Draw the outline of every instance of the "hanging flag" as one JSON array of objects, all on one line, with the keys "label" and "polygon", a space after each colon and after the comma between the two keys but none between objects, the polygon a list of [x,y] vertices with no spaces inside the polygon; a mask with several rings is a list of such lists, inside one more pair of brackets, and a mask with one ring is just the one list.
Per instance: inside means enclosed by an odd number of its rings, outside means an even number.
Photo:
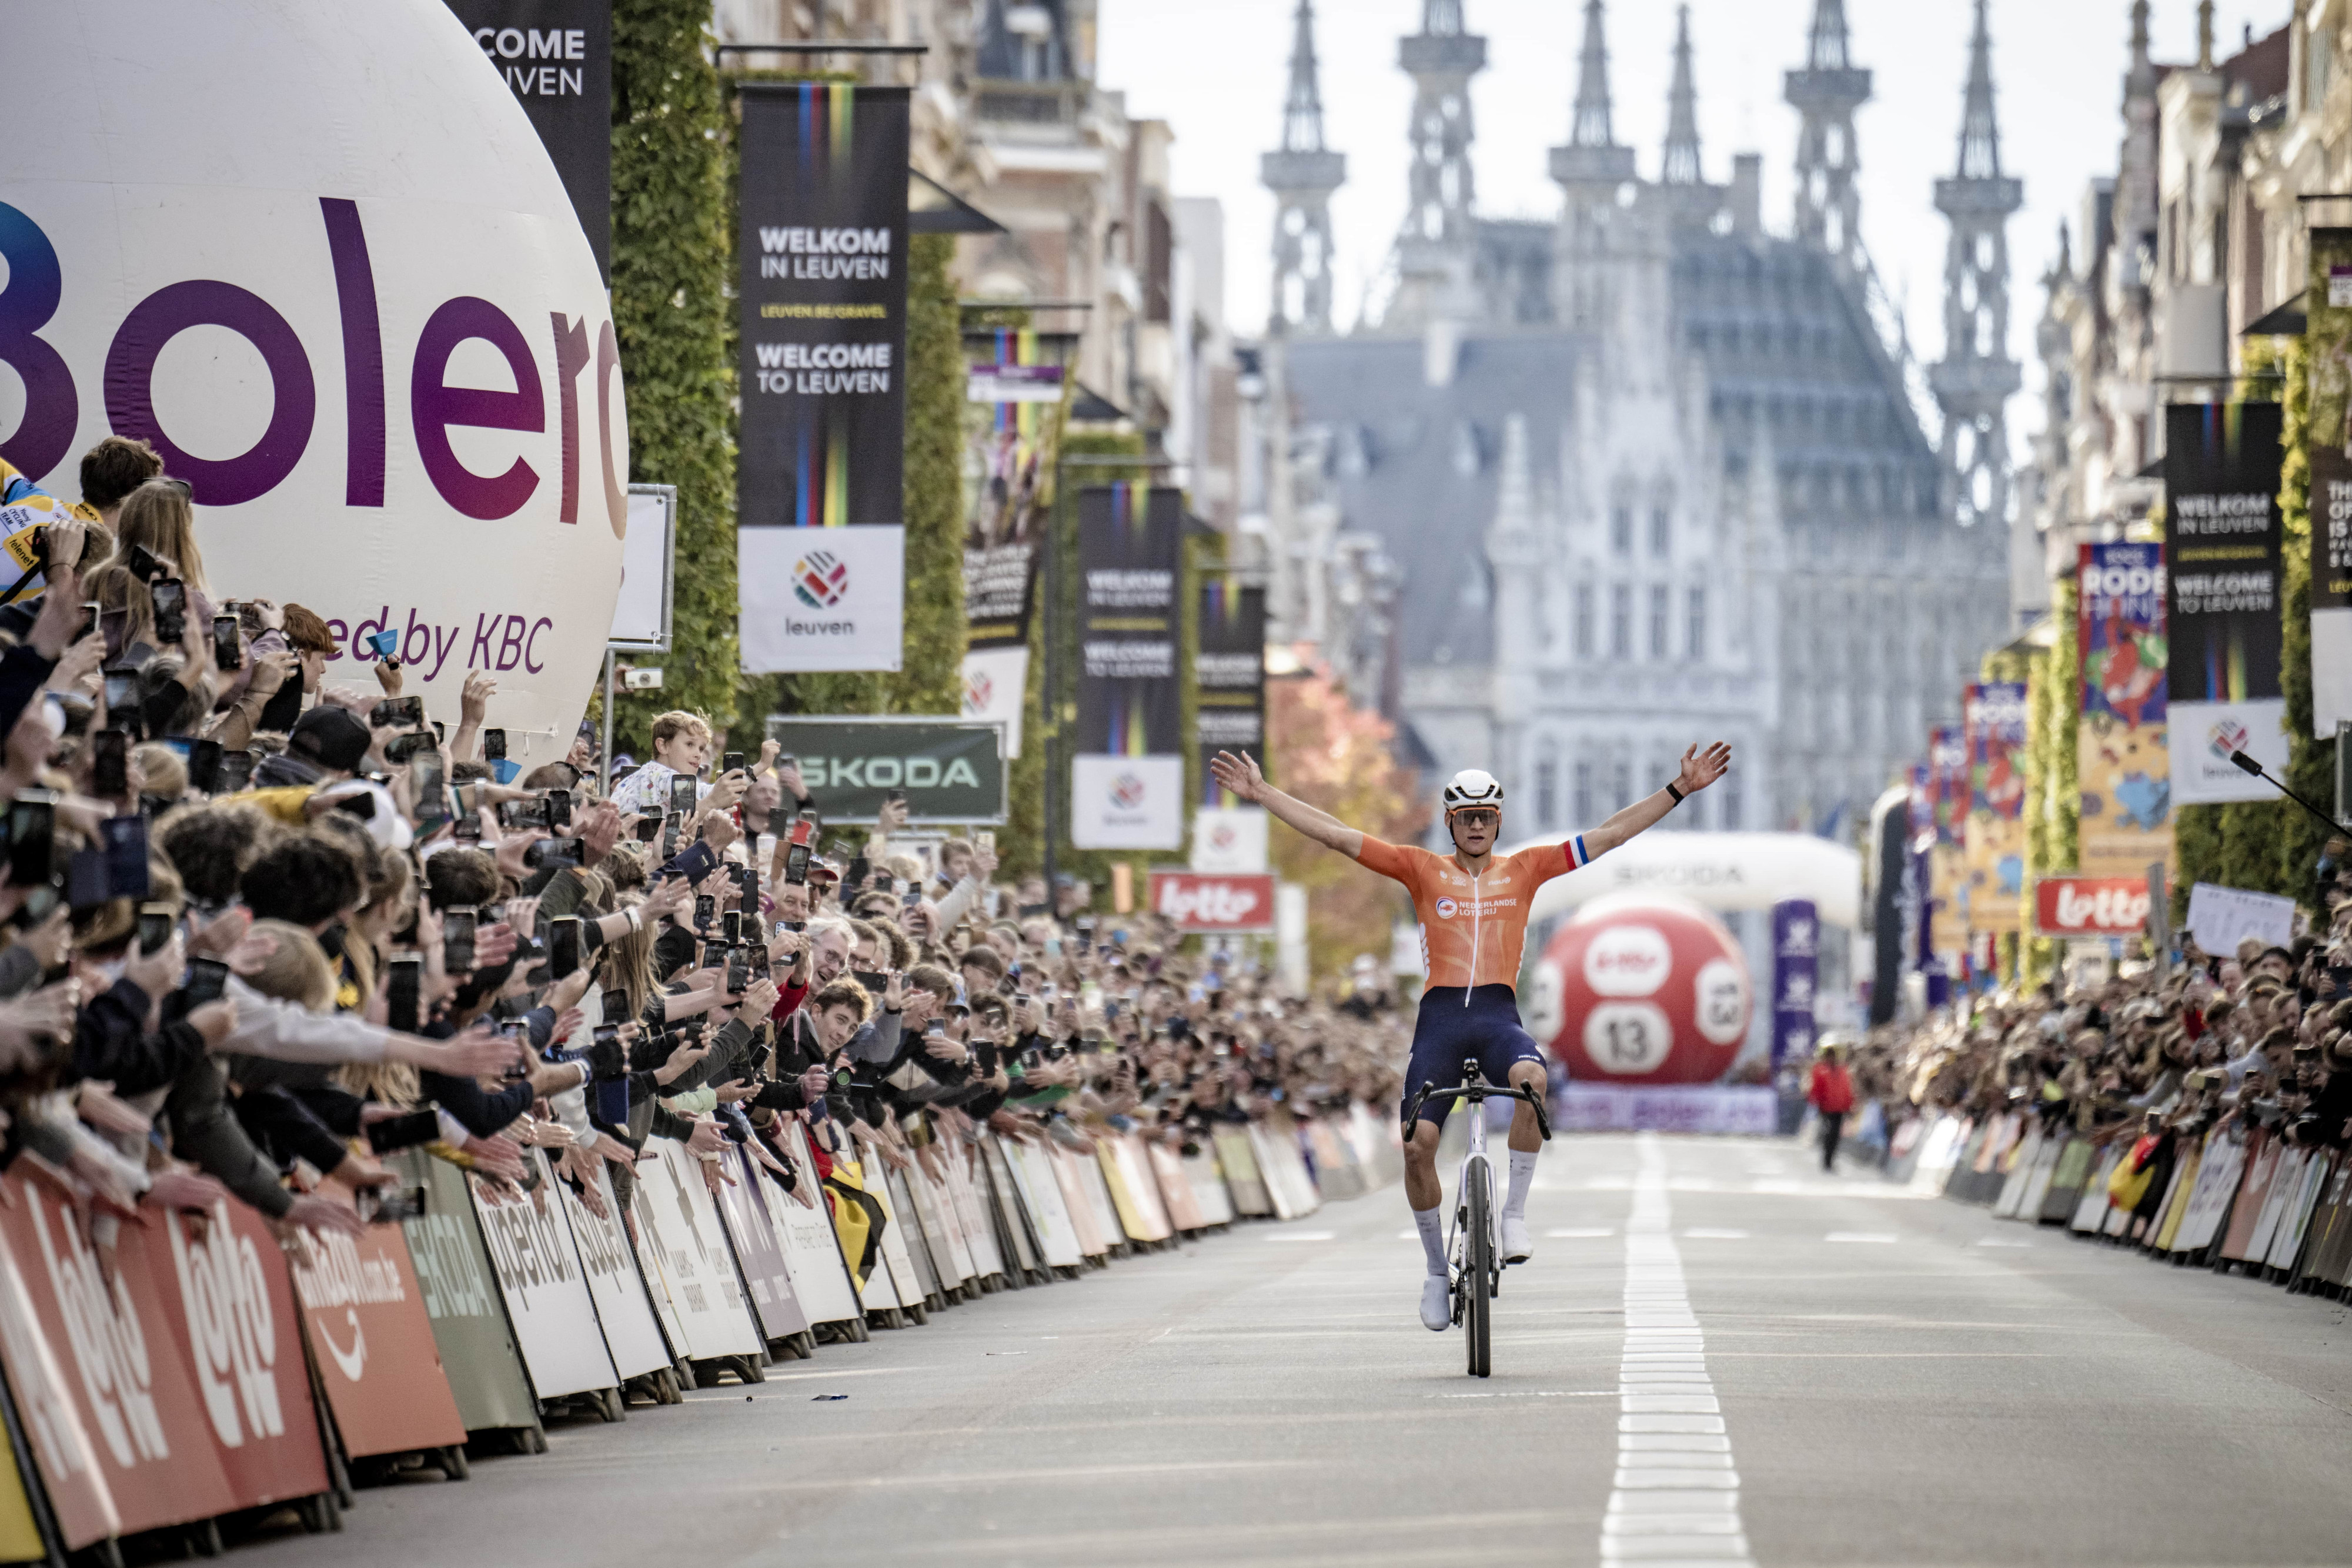
[{"label": "hanging flag", "polygon": [[1928,945],[1932,952],[1948,959],[1948,973],[1958,975],[1966,942],[1966,875],[1964,839],[1969,800],[1968,751],[1963,728],[1957,724],[1932,727],[1929,737],[1927,786],[1936,841],[1930,851],[1930,914]]},{"label": "hanging flag", "polygon": [[1218,751],[1247,752],[1264,761],[1265,590],[1262,587],[1243,585],[1231,574],[1208,577],[1200,586],[1195,664],[1196,730],[1203,806],[1234,807],[1236,800],[1217,787],[1207,764]]},{"label": "hanging flag", "polygon": [[2310,272],[2305,301],[2312,393],[2307,439],[2310,465],[2310,646],[2314,733],[2318,737],[2332,737],[2339,722],[2352,721],[2352,229],[2328,228],[2309,231]]},{"label": "hanging flag", "polygon": [[2161,547],[2152,543],[2082,544],[2078,570],[2077,643],[2081,665],[2080,717],[2077,730],[2079,804],[2078,873],[2090,877],[2144,877],[2150,862],[2172,863],[2164,567]]},{"label": "hanging flag", "polygon": [[1967,919],[1969,931],[2008,935],[2020,929],[2025,851],[2022,757],[2027,737],[2027,688],[2023,683],[1996,682],[1968,686],[1964,691],[1963,721],[1969,788],[1966,830]]},{"label": "hanging flag", "polygon": [[2277,502],[2281,465],[2281,409],[2277,403],[2169,404],[2165,459],[2168,669],[2172,804],[2275,800],[2276,789],[2231,765],[2231,752],[2242,749],[2277,774],[2287,767],[2287,745],[2280,674],[2283,632],[2280,606],[2281,518]]},{"label": "hanging flag", "polygon": [[1071,341],[1069,335],[1004,329],[966,332],[967,387],[964,424],[965,539],[963,568],[968,649],[964,665],[964,716],[997,720],[1005,726],[1008,757],[1018,757],[1029,667],[1029,636],[1044,543],[1050,527],[1058,444],[1066,412],[1066,378],[1060,359]]},{"label": "hanging flag", "polygon": [[908,232],[908,89],[816,82],[740,84],[739,371],[738,539],[740,654],[747,673],[900,669],[903,630],[903,470]]},{"label": "hanging flag", "polygon": [[448,0],[449,5],[529,116],[556,169],[604,277],[610,278],[612,114],[611,75],[612,0]]},{"label": "hanging flag", "polygon": [[1119,483],[1081,491],[1077,509],[1081,659],[1074,750],[1072,842],[1081,848],[1175,849],[1183,842],[1183,737],[1178,664],[1183,515],[1180,490]]}]

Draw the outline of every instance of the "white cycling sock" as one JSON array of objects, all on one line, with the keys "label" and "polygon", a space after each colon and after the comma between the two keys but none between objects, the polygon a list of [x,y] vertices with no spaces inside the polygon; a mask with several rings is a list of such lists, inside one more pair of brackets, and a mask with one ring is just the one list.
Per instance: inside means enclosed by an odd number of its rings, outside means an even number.
[{"label": "white cycling sock", "polygon": [[1413,1218],[1424,1249],[1428,1274],[1433,1277],[1446,1277],[1448,1270],[1445,1255],[1441,1206],[1423,1210],[1413,1210]]},{"label": "white cycling sock", "polygon": [[1526,1203],[1539,1151],[1509,1150],[1508,1155],[1508,1191],[1503,1211],[1506,1216],[1523,1219]]}]

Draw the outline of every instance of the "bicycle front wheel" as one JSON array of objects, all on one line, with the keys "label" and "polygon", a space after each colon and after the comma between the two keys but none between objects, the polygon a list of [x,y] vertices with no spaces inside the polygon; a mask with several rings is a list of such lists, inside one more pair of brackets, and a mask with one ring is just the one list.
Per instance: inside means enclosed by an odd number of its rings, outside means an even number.
[{"label": "bicycle front wheel", "polygon": [[1486,1170],[1475,1165],[1465,1174],[1467,1188],[1463,1284],[1465,1304],[1464,1318],[1468,1375],[1482,1378],[1490,1375],[1490,1323],[1492,1312],[1489,1284],[1494,1273],[1494,1235],[1489,1216],[1490,1192]]}]

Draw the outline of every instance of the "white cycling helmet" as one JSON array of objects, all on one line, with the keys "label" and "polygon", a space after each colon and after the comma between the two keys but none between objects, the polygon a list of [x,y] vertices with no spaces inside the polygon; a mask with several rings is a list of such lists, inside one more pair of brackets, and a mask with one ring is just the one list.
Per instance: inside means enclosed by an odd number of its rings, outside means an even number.
[{"label": "white cycling helmet", "polygon": [[1499,810],[1504,801],[1504,790],[1498,780],[1485,771],[1474,768],[1458,771],[1446,785],[1442,795],[1442,804],[1447,812],[1465,807],[1490,807]]}]

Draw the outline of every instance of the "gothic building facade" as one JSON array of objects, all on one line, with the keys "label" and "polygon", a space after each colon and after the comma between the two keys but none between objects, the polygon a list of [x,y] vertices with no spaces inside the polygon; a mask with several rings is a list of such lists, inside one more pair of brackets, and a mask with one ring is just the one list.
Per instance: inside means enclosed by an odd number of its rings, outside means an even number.
[{"label": "gothic building facade", "polygon": [[1929,725],[1954,719],[1980,651],[2010,633],[2011,512],[2003,403],[2018,375],[2007,350],[2005,219],[2018,191],[2000,172],[1981,4],[1956,172],[1936,187],[1953,225],[1951,350],[1932,373],[1913,361],[1861,240],[1853,111],[1870,96],[1871,72],[1853,63],[1842,0],[1821,0],[1784,95],[1799,115],[1795,208],[1785,229],[1764,221],[1758,155],[1735,156],[1726,183],[1711,183],[1699,141],[1686,7],[1676,45],[1667,142],[1654,166],[1614,134],[1602,0],[1588,0],[1570,136],[1549,158],[1562,200],[1556,222],[1496,221],[1477,214],[1470,175],[1472,82],[1486,56],[1458,0],[1426,0],[1422,32],[1401,41],[1401,65],[1415,78],[1410,206],[1393,251],[1394,287],[1379,319],[1335,331],[1327,285],[1287,276],[1297,232],[1328,253],[1328,197],[1343,170],[1299,108],[1316,103],[1309,5],[1300,0],[1284,149],[1265,164],[1280,213],[1267,353],[1276,466],[1268,507],[1276,636],[1317,643],[1358,693],[1398,719],[1436,777],[1475,765],[1504,779],[1523,833],[1587,826],[1659,785],[1689,742],[1727,737],[1742,758],[1729,783],[1679,812],[1678,829],[1807,831],[1851,841],[1872,802],[1925,747]]}]

